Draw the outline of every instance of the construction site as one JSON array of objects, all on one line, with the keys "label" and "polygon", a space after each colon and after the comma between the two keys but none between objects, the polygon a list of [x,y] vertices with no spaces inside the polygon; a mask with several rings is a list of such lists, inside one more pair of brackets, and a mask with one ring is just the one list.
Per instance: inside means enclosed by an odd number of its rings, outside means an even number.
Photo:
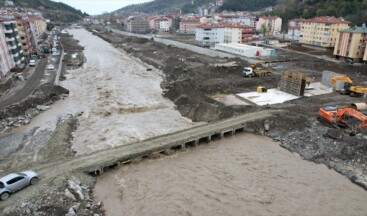
[{"label": "construction site", "polygon": [[[34,114],[30,123],[9,126],[9,121],[28,112],[22,105],[6,107],[1,112],[4,116],[0,144],[4,150],[0,155],[0,173],[31,168],[41,173],[40,184],[13,195],[8,200],[0,202],[0,209],[4,215],[24,214],[53,215],[94,215],[119,215],[122,211],[129,215],[169,215],[206,214],[243,215],[244,211],[251,215],[297,214],[306,215],[364,215],[367,211],[365,206],[367,183],[367,65],[350,65],[317,56],[313,57],[280,49],[275,56],[248,59],[235,56],[216,57],[160,43],[154,38],[138,38],[108,31],[100,27],[68,29],[59,35],[67,53],[58,85],[52,84],[53,93],[26,105],[28,109],[36,104],[51,106],[48,110]],[[294,197],[297,202],[291,204],[283,197]],[[188,205],[187,201],[199,197],[195,204]],[[312,203],[313,209],[305,207],[305,203]],[[75,64],[72,56],[81,56]],[[170,205],[167,209],[161,208],[167,201]],[[214,206],[211,210],[206,209],[207,205]],[[11,204],[11,200],[19,200]]]}]

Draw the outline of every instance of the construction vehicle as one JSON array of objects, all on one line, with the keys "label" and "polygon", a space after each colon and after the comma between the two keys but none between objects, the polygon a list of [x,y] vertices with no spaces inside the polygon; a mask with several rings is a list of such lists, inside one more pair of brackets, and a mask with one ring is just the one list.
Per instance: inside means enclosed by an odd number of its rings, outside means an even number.
[{"label": "construction vehicle", "polygon": [[347,76],[340,76],[336,77],[332,77],[331,79],[332,83],[332,87],[335,89],[337,81],[344,81],[344,84],[343,89],[340,90],[340,93],[343,94],[347,94],[351,96],[362,96],[367,93],[367,87],[363,87],[354,85],[352,80]]},{"label": "construction vehicle", "polygon": [[257,77],[266,76],[273,72],[271,69],[264,69],[262,65],[263,62],[257,62],[249,67],[245,67],[242,73],[244,77],[249,77],[249,78],[253,77]]},{"label": "construction vehicle", "polygon": [[359,132],[364,129],[367,129],[367,116],[365,115],[361,112],[349,107],[340,108],[332,106],[328,106],[328,107],[321,108],[320,107],[318,120],[322,123],[328,126],[335,128],[347,128],[351,129],[353,133]]}]

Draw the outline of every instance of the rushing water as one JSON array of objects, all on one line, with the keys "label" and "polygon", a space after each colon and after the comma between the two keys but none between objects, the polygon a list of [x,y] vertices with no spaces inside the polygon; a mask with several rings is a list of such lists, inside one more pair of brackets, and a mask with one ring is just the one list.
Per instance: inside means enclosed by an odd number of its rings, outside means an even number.
[{"label": "rushing water", "polygon": [[124,166],[106,173],[99,178],[94,193],[96,198],[104,203],[107,215],[161,216],[166,215],[320,215],[367,215],[367,193],[361,188],[352,183],[348,179],[323,165],[319,165],[303,160],[298,156],[287,151],[268,138],[249,134],[244,134],[183,151],[171,156],[164,156],[158,159],[151,160],[147,159],[137,163]]}]

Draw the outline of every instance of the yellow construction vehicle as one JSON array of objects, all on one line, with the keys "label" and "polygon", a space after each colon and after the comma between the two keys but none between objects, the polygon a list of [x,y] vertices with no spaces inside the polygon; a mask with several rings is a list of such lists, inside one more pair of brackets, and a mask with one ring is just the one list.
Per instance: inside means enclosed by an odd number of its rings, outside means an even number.
[{"label": "yellow construction vehicle", "polygon": [[342,90],[340,91],[342,95],[343,94],[347,94],[351,96],[362,96],[367,93],[367,87],[363,87],[354,85],[352,80],[347,76],[338,76],[330,78],[332,82],[332,87],[335,88],[336,86],[336,82],[339,81],[344,81],[344,86]]},{"label": "yellow construction vehicle", "polygon": [[266,76],[273,72],[271,69],[264,69],[262,63],[266,63],[262,61],[263,62],[258,62],[254,64],[249,67],[245,67],[242,73],[245,77],[253,77],[260,76],[258,77],[265,76]]}]

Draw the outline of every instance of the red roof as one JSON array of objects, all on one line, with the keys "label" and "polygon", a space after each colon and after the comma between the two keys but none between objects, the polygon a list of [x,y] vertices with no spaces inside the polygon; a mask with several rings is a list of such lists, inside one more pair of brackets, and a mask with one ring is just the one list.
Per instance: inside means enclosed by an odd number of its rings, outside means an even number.
[{"label": "red roof", "polygon": [[323,17],[317,17],[305,20],[302,22],[309,23],[319,23],[336,24],[350,24],[351,22],[341,20],[337,18],[333,17],[325,16],[321,16]]},{"label": "red roof", "polygon": [[199,22],[200,22],[200,20],[196,18],[189,18],[180,22],[186,23]]},{"label": "red roof", "polygon": [[281,17],[273,16],[261,16],[260,18],[264,19],[265,20],[274,20],[278,18],[279,18]]},{"label": "red roof", "polygon": [[253,26],[238,24],[240,23],[233,23],[231,24],[223,24],[222,28],[223,27],[228,28],[254,28]]},{"label": "red roof", "polygon": [[206,24],[203,24],[195,26],[198,28],[207,28],[205,29],[210,28],[219,28],[222,26],[218,25],[212,25]]}]

